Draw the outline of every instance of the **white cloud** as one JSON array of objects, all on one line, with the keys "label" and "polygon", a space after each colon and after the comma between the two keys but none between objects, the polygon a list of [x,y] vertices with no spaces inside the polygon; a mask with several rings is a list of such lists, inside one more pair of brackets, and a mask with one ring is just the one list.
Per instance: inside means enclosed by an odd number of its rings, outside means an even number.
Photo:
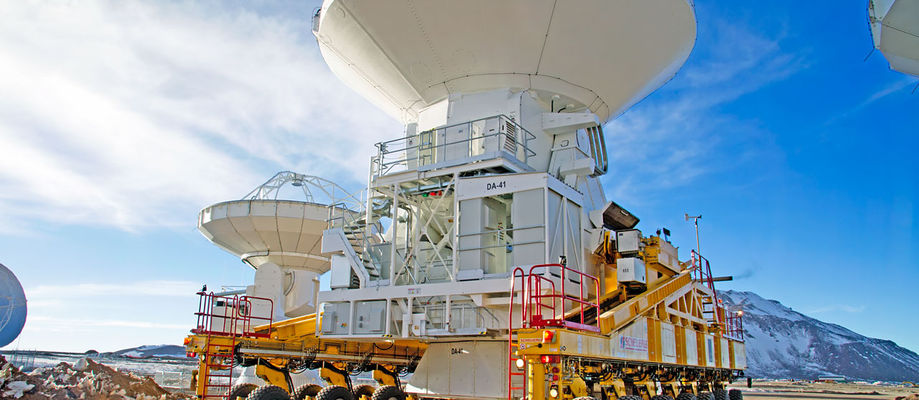
[{"label": "white cloud", "polygon": [[47,314],[31,314],[27,320],[25,327],[18,340],[8,345],[5,349],[38,349],[48,351],[58,351],[81,352],[91,349],[99,351],[114,351],[144,344],[159,343],[163,342],[178,345],[182,343],[183,337],[187,335],[193,323],[181,323],[184,321],[170,321],[160,318],[155,319],[143,318],[148,315],[142,310],[138,310],[133,314],[129,315],[124,319],[103,318],[93,315],[55,313]]},{"label": "white cloud", "polygon": [[95,330],[91,328],[137,328],[150,329],[189,330],[190,325],[182,324],[173,324],[131,320],[103,320],[81,319],[64,319],[57,317],[53,317],[38,315],[29,317],[29,321],[33,329],[69,329],[78,328]]},{"label": "white cloud", "polygon": [[[719,22],[713,24],[716,32],[715,41],[703,49],[695,49],[689,65],[662,89],[655,101],[641,103],[605,127],[610,157],[611,173],[604,179],[612,198],[625,204],[645,202],[664,191],[679,187],[687,187],[704,175],[733,169],[738,165],[761,157],[775,149],[770,134],[761,130],[756,121],[747,121],[719,111],[719,107],[774,82],[780,81],[806,67],[803,59],[786,54],[776,40],[763,37],[734,24]],[[700,57],[699,51],[704,62],[692,63],[693,57]]]},{"label": "white cloud", "polygon": [[44,302],[76,297],[81,298],[107,296],[132,297],[143,296],[164,297],[192,297],[200,288],[200,283],[185,281],[153,280],[145,281],[122,283],[115,284],[111,283],[80,283],[68,285],[41,285],[26,289],[30,305],[36,302]]},{"label": "white cloud", "polygon": [[30,286],[25,288],[29,315],[19,341],[10,346],[36,347],[48,350],[85,351],[89,345],[103,352],[144,344],[166,342],[178,344],[194,325],[199,302],[195,294],[200,288],[201,283],[179,280],[147,280],[124,283],[94,282]]},{"label": "white cloud", "polygon": [[198,208],[212,202],[238,198],[279,169],[290,169],[355,183],[364,181],[372,142],[399,135],[399,125],[340,84],[326,68],[308,31],[310,13],[262,15],[250,10],[221,8],[219,4],[100,1],[74,2],[7,2],[0,15],[0,132],[0,234],[21,233],[42,222],[110,226],[131,230],[160,226],[188,226]]},{"label": "white cloud", "polygon": [[916,83],[916,79],[909,76],[904,76],[899,79],[875,91],[869,95],[861,102],[851,107],[846,107],[844,111],[828,119],[823,125],[830,125],[844,120],[854,115],[858,115],[862,110],[868,107],[892,94],[902,91],[911,90],[907,88]]}]

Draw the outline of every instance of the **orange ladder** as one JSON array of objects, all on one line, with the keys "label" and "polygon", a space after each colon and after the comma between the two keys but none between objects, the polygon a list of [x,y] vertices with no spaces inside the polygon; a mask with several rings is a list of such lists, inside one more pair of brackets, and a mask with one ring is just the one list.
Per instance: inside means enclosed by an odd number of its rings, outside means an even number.
[{"label": "orange ladder", "polygon": [[516,350],[519,347],[517,341],[512,339],[514,335],[512,332],[509,342],[509,352],[508,357],[509,361],[508,378],[508,399],[524,399],[526,395],[527,381],[527,367],[525,363],[523,368],[517,368],[517,361],[520,360],[526,362],[524,359],[515,356]]},{"label": "orange ladder", "polygon": [[209,400],[226,399],[229,394],[232,387],[233,375],[233,369],[236,341],[234,336],[230,336],[229,344],[225,343],[214,342],[215,336],[208,335],[206,348],[203,393],[200,397],[203,400]]}]

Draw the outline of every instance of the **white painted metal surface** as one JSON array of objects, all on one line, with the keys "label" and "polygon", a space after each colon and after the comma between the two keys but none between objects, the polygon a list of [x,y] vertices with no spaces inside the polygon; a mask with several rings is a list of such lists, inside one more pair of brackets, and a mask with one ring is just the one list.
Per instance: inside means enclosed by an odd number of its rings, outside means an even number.
[{"label": "white painted metal surface", "polygon": [[685,363],[688,365],[699,365],[697,340],[695,331],[691,329],[685,329],[684,331],[685,339],[684,343],[686,344],[685,348],[686,354],[686,358]]},{"label": "white painted metal surface", "polygon": [[450,398],[463,399],[499,399],[506,398],[507,374],[507,343],[503,341],[456,341],[448,343],[432,343],[427,349],[416,370],[407,383],[406,391],[411,393],[436,395],[449,392]]},{"label": "white painted metal surface", "polygon": [[646,270],[644,262],[640,258],[629,257],[627,258],[620,258],[616,260],[618,282],[630,284],[646,283]]},{"label": "white painted metal surface", "polygon": [[715,354],[715,348],[714,343],[715,337],[711,334],[702,334],[703,336],[705,352],[705,362],[704,366],[712,367],[716,367]]},{"label": "white painted metal surface", "polygon": [[695,41],[696,23],[691,3],[685,0],[594,0],[586,1],[522,0],[428,1],[406,0],[382,1],[326,0],[313,26],[324,58],[334,73],[352,88],[404,123],[417,122],[419,112],[454,93],[471,93],[498,88],[531,89],[545,105],[555,102],[555,109],[591,111],[604,121],[616,116],[670,79],[688,57]]},{"label": "white painted metal surface", "polygon": [[868,7],[870,25],[875,47],[881,51],[890,64],[890,68],[904,73],[919,77],[919,0],[872,0]]},{"label": "white painted metal surface", "polygon": [[321,274],[329,269],[328,258],[320,254],[320,242],[323,230],[327,227],[328,209],[326,205],[295,201],[277,200],[239,200],[215,204],[200,211],[198,227],[202,234],[215,244],[235,255],[255,268],[269,262],[282,267],[313,271]]},{"label": "white painted metal surface", "polygon": [[734,364],[733,368],[740,369],[745,369],[747,366],[745,347],[745,342],[733,342],[734,358]]},{"label": "white painted metal surface", "polygon": [[637,360],[645,360],[649,359],[648,324],[646,317],[638,318],[626,327],[612,334],[610,340],[610,345],[611,355],[618,358]]}]

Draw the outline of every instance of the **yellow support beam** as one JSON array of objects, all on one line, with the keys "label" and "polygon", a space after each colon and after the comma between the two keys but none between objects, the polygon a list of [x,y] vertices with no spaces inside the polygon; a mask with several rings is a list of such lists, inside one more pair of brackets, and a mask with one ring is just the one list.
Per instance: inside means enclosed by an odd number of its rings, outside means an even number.
[{"label": "yellow support beam", "polygon": [[606,335],[623,327],[636,318],[645,313],[682,287],[691,283],[691,279],[689,271],[684,271],[665,283],[625,302],[616,307],[601,314],[598,319],[600,329],[602,334]]}]

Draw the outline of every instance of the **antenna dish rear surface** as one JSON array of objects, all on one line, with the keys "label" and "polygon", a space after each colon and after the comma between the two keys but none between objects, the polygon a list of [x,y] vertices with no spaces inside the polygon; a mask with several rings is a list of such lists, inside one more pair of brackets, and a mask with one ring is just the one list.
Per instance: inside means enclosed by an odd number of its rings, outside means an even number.
[{"label": "antenna dish rear surface", "polygon": [[[322,232],[328,227],[331,216],[358,218],[362,201],[333,182],[314,176],[300,174],[289,171],[281,171],[246,195],[243,199],[218,203],[205,208],[199,213],[198,230],[210,241],[256,268],[269,262],[283,268],[323,273],[329,270],[329,258],[321,252]],[[297,188],[302,194],[305,201],[278,199],[279,193],[287,185]]]},{"label": "antenna dish rear surface", "polygon": [[24,291],[17,277],[4,265],[0,264],[0,347],[6,346],[15,340],[21,332],[25,324],[27,313],[26,299]]},{"label": "antenna dish rear surface", "polygon": [[684,63],[693,48],[696,36],[696,22],[692,3],[686,0],[558,0],[434,0],[428,1],[406,0],[379,1],[325,0],[312,25],[321,53],[332,71],[348,85],[391,115],[407,123],[416,121],[421,110],[452,95],[506,88],[529,91],[547,104],[558,94],[557,104],[574,104],[574,109],[589,110],[605,121],[618,115],[670,79]]}]

